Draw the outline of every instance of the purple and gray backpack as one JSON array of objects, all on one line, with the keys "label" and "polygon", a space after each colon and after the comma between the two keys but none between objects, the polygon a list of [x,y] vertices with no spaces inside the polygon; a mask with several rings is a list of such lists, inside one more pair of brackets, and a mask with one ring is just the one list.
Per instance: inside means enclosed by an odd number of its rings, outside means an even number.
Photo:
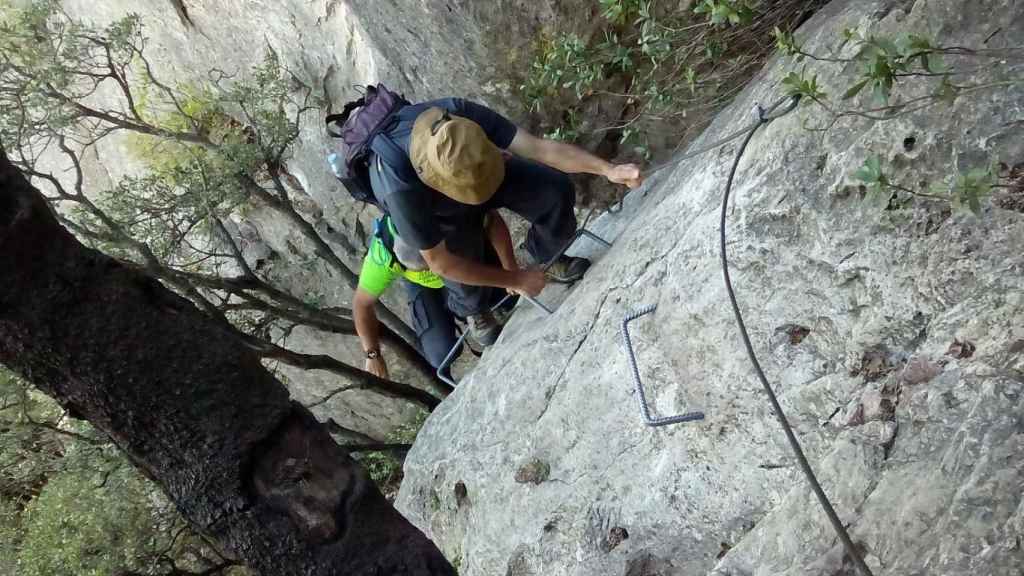
[{"label": "purple and gray backpack", "polygon": [[368,161],[372,150],[387,164],[402,174],[412,170],[405,152],[384,133],[392,126],[398,111],[410,103],[403,97],[381,84],[366,86],[364,95],[357,100],[346,103],[341,113],[328,115],[325,120],[328,134],[332,137],[340,140],[336,151],[328,156],[328,162],[333,173],[354,199],[380,206],[370,185]]}]

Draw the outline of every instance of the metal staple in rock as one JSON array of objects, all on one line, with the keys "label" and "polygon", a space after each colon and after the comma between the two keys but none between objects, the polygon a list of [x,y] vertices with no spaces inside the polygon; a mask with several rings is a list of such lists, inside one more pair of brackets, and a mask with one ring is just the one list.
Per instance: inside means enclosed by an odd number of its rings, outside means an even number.
[{"label": "metal staple in rock", "polygon": [[[749,358],[766,393],[800,467],[825,513],[844,546],[846,552],[863,576],[873,576],[817,479],[758,361],[745,326],[730,279],[726,246],[726,221],[728,201],[736,171],[741,158],[754,134],[762,126],[794,110],[800,102],[799,94],[778,100],[766,110],[759,105],[754,108],[755,120],[748,126],[713,143],[666,162],[648,171],[648,176],[666,167],[707,152],[741,137],[746,136],[737,152],[729,174],[723,197],[720,218],[720,258],[726,288],[737,325]],[[641,309],[626,317],[622,325],[622,333],[637,389],[644,421],[649,425],[664,425],[694,420],[699,418],[686,418],[696,413],[652,420],[648,409],[629,335],[626,327],[629,322],[643,315],[653,312],[656,307],[652,305]],[[623,199],[617,203],[618,208],[609,212],[619,212],[622,207]],[[774,112],[788,100],[789,104],[779,112]]]},{"label": "metal staple in rock", "polygon": [[622,338],[633,376],[641,413],[644,421],[648,426],[655,427],[693,421],[703,420],[705,416],[703,412],[698,411],[688,412],[677,415],[665,417],[652,417],[647,401],[645,392],[641,379],[636,359],[628,329],[628,324],[635,319],[655,311],[657,305],[653,304],[639,309],[626,316],[622,322],[621,327]]}]

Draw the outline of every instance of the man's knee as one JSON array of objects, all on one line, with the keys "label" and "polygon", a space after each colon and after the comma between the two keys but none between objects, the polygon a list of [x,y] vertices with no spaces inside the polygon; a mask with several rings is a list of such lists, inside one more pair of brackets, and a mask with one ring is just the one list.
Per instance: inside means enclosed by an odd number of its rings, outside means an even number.
[{"label": "man's knee", "polygon": [[567,205],[571,207],[575,204],[575,187],[569,175],[550,168],[549,173],[546,177],[546,183],[547,192],[545,195],[554,206],[563,206]]},{"label": "man's knee", "polygon": [[[457,341],[455,334],[440,329],[436,329],[423,334],[421,338],[421,344],[425,356],[428,361],[435,369],[439,367],[445,359]],[[457,350],[455,356],[459,355]]]},{"label": "man's knee", "polygon": [[556,177],[555,186],[559,193],[570,198],[574,198],[575,194],[575,188],[569,175],[564,173],[558,172]]}]

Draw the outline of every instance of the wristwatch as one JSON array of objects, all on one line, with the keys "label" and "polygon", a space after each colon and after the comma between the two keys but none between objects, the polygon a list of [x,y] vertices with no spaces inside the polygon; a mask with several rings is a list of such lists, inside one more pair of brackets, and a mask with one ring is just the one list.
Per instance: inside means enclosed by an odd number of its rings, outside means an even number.
[{"label": "wristwatch", "polygon": [[373,349],[366,351],[366,358],[369,359],[378,359],[380,356],[380,351],[376,349]]}]

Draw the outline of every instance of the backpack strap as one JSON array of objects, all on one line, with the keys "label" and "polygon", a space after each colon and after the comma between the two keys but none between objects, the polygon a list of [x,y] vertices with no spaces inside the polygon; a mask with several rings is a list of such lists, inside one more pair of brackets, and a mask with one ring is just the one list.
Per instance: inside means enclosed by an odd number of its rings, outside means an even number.
[{"label": "backpack strap", "polygon": [[362,107],[365,103],[365,97],[362,97],[357,100],[349,102],[345,105],[341,113],[327,115],[325,119],[327,133],[332,137],[337,138],[342,138],[342,134],[332,128],[332,124],[336,123],[340,126],[343,126],[353,111],[357,108]]},{"label": "backpack strap", "polygon": [[383,131],[376,135],[370,143],[369,148],[379,156],[381,160],[387,164],[404,180],[408,182],[413,182],[419,178],[413,169],[411,162],[406,152],[399,146],[392,139],[387,133]]},{"label": "backpack strap", "polygon": [[[379,264],[388,267],[397,266],[401,271],[406,269],[399,261],[395,253],[395,238],[391,230],[390,216],[385,215],[374,220],[373,238],[380,243],[384,249],[386,256],[386,261],[378,260],[374,254],[375,261]],[[371,253],[372,251],[372,240],[371,242]]]},{"label": "backpack strap", "polygon": [[368,143],[368,148],[374,152],[395,171],[399,177],[408,182],[415,182],[418,178],[407,153],[390,136],[391,130],[399,123],[405,121],[414,121],[422,110],[415,106],[407,104],[391,114],[390,119],[381,128]]},{"label": "backpack strap", "polygon": [[390,216],[384,214],[384,216],[375,220],[375,233],[381,240],[385,246],[392,255],[394,254],[394,247],[395,241],[394,236],[391,232]]}]

